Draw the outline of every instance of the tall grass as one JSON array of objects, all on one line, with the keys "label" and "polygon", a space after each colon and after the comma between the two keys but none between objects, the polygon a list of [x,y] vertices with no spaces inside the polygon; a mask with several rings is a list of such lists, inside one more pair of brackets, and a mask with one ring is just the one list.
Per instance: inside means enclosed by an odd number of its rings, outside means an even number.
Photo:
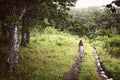
[{"label": "tall grass", "polygon": [[19,60],[19,64],[17,65],[16,72],[12,74],[7,75],[7,77],[0,77],[0,79],[5,80],[60,80],[64,73],[70,70],[75,60],[78,55],[77,50],[78,37],[77,36],[73,36],[69,34],[61,32],[59,32],[56,30],[52,28],[47,28],[42,34],[40,33],[35,33],[31,35],[31,37],[30,44],[25,48],[20,47]]},{"label": "tall grass", "polygon": [[113,56],[120,57],[120,35],[116,36],[108,38],[107,38],[105,42],[106,42],[105,46],[110,54]]},{"label": "tall grass", "polygon": [[100,80],[100,77],[97,72],[97,68],[95,63],[95,59],[93,55],[93,50],[91,46],[87,43],[84,44],[86,44],[85,47],[85,52],[86,54],[81,65],[80,69],[80,73],[79,80]]},{"label": "tall grass", "polygon": [[[98,53],[100,57],[100,61],[102,65],[108,76],[114,78],[114,80],[120,80],[120,62],[119,57],[117,58],[116,59],[115,52],[116,54],[118,52],[114,51],[115,53],[112,52],[108,52],[110,51],[107,49],[111,49],[113,48],[109,48],[108,45],[112,44],[110,43],[117,40],[113,40],[113,38],[109,39],[111,38],[106,37],[102,38],[103,37],[99,37],[99,38],[93,41],[92,46],[95,46],[97,49]],[[112,46],[116,44],[114,44],[110,46],[113,47],[117,47],[117,44],[116,46]],[[117,38],[120,38],[118,37],[114,38],[118,40]],[[102,39],[100,40],[98,42],[98,39]],[[116,43],[115,41],[114,43]],[[107,43],[107,47],[106,45]],[[107,42],[108,41],[110,42]]]}]

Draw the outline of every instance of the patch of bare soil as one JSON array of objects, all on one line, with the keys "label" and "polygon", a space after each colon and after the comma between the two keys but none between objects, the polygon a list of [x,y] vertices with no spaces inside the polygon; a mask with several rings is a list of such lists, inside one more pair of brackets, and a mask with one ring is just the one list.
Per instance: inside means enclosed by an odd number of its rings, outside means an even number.
[{"label": "patch of bare soil", "polygon": [[80,65],[81,61],[82,61],[80,57],[77,57],[76,62],[75,60],[75,64],[73,64],[72,68],[69,72],[65,73],[63,77],[62,76],[62,80],[78,80],[78,79],[80,72]]}]

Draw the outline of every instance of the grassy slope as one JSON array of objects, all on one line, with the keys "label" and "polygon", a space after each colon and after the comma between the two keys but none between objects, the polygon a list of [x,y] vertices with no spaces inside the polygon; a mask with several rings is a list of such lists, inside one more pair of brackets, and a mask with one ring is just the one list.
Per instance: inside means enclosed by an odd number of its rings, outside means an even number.
[{"label": "grassy slope", "polygon": [[[31,42],[29,46],[25,48],[20,48],[19,59],[19,63],[17,66],[16,72],[15,73],[3,76],[2,74],[3,70],[4,70],[3,65],[0,64],[2,66],[0,76],[0,80],[61,80],[59,79],[63,76],[64,72],[66,72],[70,70],[75,60],[78,55],[77,48],[78,47],[77,45],[79,41],[79,39],[77,36],[73,36],[65,33],[59,32],[54,31],[56,30],[50,29],[48,27],[48,32],[46,29],[44,33],[45,34],[40,34],[36,33],[32,34],[31,38]],[[88,41],[87,39],[83,41],[87,42],[86,43],[86,51],[87,55],[86,55],[84,60],[82,63],[81,67],[81,71],[80,75],[79,80],[99,80],[98,75],[96,71],[95,61],[93,56],[92,54],[92,50],[90,46],[87,41]],[[1,47],[0,49],[2,49]]]},{"label": "grassy slope", "polygon": [[78,37],[74,37],[68,34],[60,33],[58,34],[49,34],[35,35],[31,37],[31,43],[28,47],[24,48],[20,48],[20,51],[19,56],[20,56],[19,60],[19,64],[18,64],[16,73],[3,79],[1,80],[59,80],[63,74],[63,73],[68,71],[72,66],[73,63],[76,58],[77,54],[77,49]]},{"label": "grassy slope", "polygon": [[85,50],[86,54],[83,61],[81,65],[81,69],[80,73],[79,80],[100,80],[99,76],[97,72],[95,61],[95,59],[93,55],[93,50],[91,46],[87,43],[85,43]]},{"label": "grassy slope", "polygon": [[[118,58],[116,58],[110,55],[106,50],[107,49],[103,49],[104,47],[104,41],[102,41],[96,40],[98,41],[94,41],[91,45],[95,46],[97,49],[98,53],[100,57],[100,60],[104,69],[105,69],[107,75],[110,77],[114,78],[114,80],[120,80],[120,59]],[[103,40],[105,39],[100,38]]]}]

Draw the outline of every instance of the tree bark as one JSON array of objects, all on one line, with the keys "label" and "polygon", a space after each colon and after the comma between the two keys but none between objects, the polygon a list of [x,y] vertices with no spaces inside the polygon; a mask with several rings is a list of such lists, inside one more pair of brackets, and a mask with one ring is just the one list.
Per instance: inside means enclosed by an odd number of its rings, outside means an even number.
[{"label": "tree bark", "polygon": [[9,55],[7,61],[8,65],[7,68],[8,66],[8,71],[11,72],[13,72],[15,68],[17,63],[18,63],[18,59],[19,45],[18,39],[19,35],[19,26],[17,25],[12,25],[14,26],[10,26],[9,29],[9,36],[10,34],[9,38],[10,36],[9,48],[8,46],[9,51]]},{"label": "tree bark", "polygon": [[28,45],[30,42],[30,31],[28,29],[26,36],[26,41]]},{"label": "tree bark", "polygon": [[26,38],[27,34],[24,32],[22,32],[21,45],[22,47],[26,47],[27,45],[26,39],[27,37]]},{"label": "tree bark", "polygon": [[[15,22],[17,23],[11,22],[12,23],[8,24],[8,31],[10,40],[9,43],[8,50],[9,52],[8,53],[9,55],[7,61],[7,65],[8,63],[7,67],[9,72],[13,72],[18,62],[18,58],[19,46],[19,40],[18,42],[19,38],[18,40],[19,36],[19,33],[20,29],[19,31],[20,23]],[[23,6],[23,9],[21,5],[21,7],[15,6],[17,5],[17,1],[16,0],[11,2],[9,0],[5,2],[8,2],[8,7],[7,7],[9,11],[7,11],[11,13],[10,14],[9,16],[13,17],[14,16],[19,20],[17,21],[21,21],[21,20],[26,12],[27,12],[27,4],[29,3],[25,3]],[[22,6],[22,3],[21,4]]]},{"label": "tree bark", "polygon": [[29,45],[30,39],[30,32],[28,31],[26,32],[22,32],[21,45],[22,47],[26,47],[27,45],[28,43]]},{"label": "tree bark", "polygon": [[27,23],[28,20],[27,15],[24,15],[22,21],[22,31],[21,35],[22,35],[21,41],[21,45],[22,47],[26,47],[29,42],[29,36],[30,38],[29,31]]}]

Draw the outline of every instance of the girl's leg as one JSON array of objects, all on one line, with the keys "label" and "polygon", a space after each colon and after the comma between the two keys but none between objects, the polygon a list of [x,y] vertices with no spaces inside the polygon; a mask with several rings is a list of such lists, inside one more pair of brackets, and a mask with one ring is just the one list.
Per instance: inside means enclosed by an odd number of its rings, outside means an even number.
[{"label": "girl's leg", "polygon": [[82,54],[80,52],[80,58],[82,58]]},{"label": "girl's leg", "polygon": [[84,54],[83,52],[83,56],[84,58]]},{"label": "girl's leg", "polygon": [[83,60],[84,54],[85,53],[81,53],[81,56]]},{"label": "girl's leg", "polygon": [[83,54],[81,52],[81,60],[83,58]]}]

